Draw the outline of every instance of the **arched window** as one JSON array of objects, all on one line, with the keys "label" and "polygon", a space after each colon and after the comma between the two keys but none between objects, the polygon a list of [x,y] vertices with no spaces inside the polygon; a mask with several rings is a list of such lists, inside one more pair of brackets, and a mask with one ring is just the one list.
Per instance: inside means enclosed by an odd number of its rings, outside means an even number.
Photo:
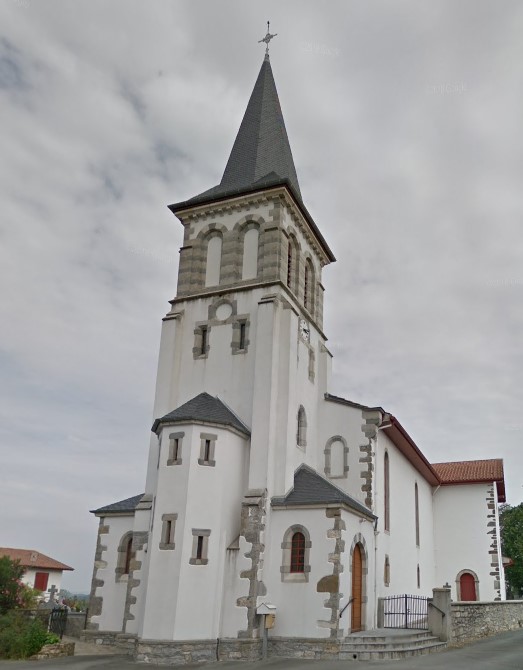
[{"label": "arched window", "polygon": [[327,442],[324,450],[325,458],[325,464],[324,473],[330,478],[346,478],[349,470],[348,460],[349,450],[345,439],[341,436],[337,435],[330,438]]},{"label": "arched window", "polygon": [[305,568],[305,538],[303,533],[299,532],[295,532],[292,537],[291,544],[291,550],[290,573],[303,573]]},{"label": "arched window", "polygon": [[292,289],[292,277],[294,262],[294,254],[293,243],[290,237],[288,241],[287,264],[287,286]]},{"label": "arched window", "polygon": [[205,286],[217,286],[220,282],[221,263],[222,251],[222,239],[221,234],[214,234],[208,239],[207,248],[206,267]]},{"label": "arched window", "polygon": [[243,255],[242,280],[253,279],[257,277],[258,271],[258,259],[259,233],[258,228],[251,228],[245,233],[243,243]]},{"label": "arched window", "polygon": [[419,507],[418,486],[415,482],[415,522],[416,544],[419,548],[420,544],[420,536],[419,515]]},{"label": "arched window", "polygon": [[386,531],[390,531],[390,489],[389,466],[389,457],[388,452],[385,452],[384,459],[384,527]]},{"label": "arched window", "polygon": [[132,535],[127,541],[126,549],[125,554],[125,559],[124,570],[123,574],[130,574],[130,567],[132,556]]},{"label": "arched window", "polygon": [[281,546],[283,551],[282,556],[282,564],[280,568],[282,581],[287,582],[308,582],[311,569],[309,562],[311,545],[310,535],[307,529],[301,525],[293,525],[286,530]]},{"label": "arched window", "polygon": [[306,436],[307,423],[305,409],[301,405],[298,411],[297,422],[297,445],[301,447],[306,447],[307,441]]},{"label": "arched window", "polygon": [[133,556],[133,550],[132,545],[133,535],[133,531],[127,531],[121,538],[118,547],[117,559],[115,571],[115,576],[117,582],[131,573],[131,563]]},{"label": "arched window", "polygon": [[314,312],[314,270],[310,259],[307,259],[305,264],[304,279],[304,306],[312,315]]}]

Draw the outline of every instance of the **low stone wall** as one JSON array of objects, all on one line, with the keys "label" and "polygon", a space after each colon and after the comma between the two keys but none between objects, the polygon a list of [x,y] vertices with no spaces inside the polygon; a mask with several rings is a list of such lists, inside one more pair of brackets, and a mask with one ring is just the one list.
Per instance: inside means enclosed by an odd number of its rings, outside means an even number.
[{"label": "low stone wall", "polygon": [[328,638],[287,638],[269,637],[268,642],[268,656],[271,657],[338,660],[340,652],[340,641]]},{"label": "low stone wall", "polygon": [[40,651],[35,655],[31,657],[31,659],[40,660],[65,656],[74,656],[75,642],[70,643],[60,643],[44,645]]},{"label": "low stone wall", "polygon": [[198,640],[180,641],[158,640],[139,640],[136,645],[135,660],[156,665],[181,665],[190,663],[209,662],[214,662],[218,660],[218,647],[217,640]]},{"label": "low stone wall", "polygon": [[86,612],[68,612],[66,623],[65,633],[64,634],[69,637],[80,638],[86,626]]},{"label": "low stone wall", "polygon": [[514,630],[523,627],[523,601],[496,601],[494,602],[452,602],[451,607],[451,645],[457,645],[510,630]]},{"label": "low stone wall", "polygon": [[83,630],[80,635],[80,639],[85,642],[100,645],[109,645],[118,648],[124,654],[133,655],[135,652],[137,640],[136,636],[131,634],[126,634],[119,631],[109,631]]}]

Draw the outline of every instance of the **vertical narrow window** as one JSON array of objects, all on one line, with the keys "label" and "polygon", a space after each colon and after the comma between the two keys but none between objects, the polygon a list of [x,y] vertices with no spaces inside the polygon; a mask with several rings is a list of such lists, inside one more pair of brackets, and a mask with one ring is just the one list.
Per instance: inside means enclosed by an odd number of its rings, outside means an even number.
[{"label": "vertical narrow window", "polygon": [[211,448],[211,442],[210,438],[205,440],[204,453],[204,461],[209,462],[210,458]]},{"label": "vertical narrow window", "polygon": [[207,248],[205,286],[217,286],[220,282],[221,263],[222,249],[222,241],[221,234],[216,233],[208,239]]},{"label": "vertical narrow window", "polygon": [[251,228],[245,233],[244,238],[243,255],[242,278],[244,280],[253,279],[257,277],[258,271],[258,259],[259,237],[259,232],[257,228]]},{"label": "vertical narrow window", "polygon": [[387,588],[390,584],[390,560],[388,555],[385,556],[384,569],[384,583]]},{"label": "vertical narrow window", "polygon": [[419,548],[420,544],[420,536],[419,515],[419,507],[418,486],[415,482],[415,524],[416,544]]},{"label": "vertical narrow window", "polygon": [[127,541],[126,545],[125,554],[124,572],[122,573],[127,575],[130,574],[130,567],[132,555],[132,535]]},{"label": "vertical narrow window", "polygon": [[293,534],[291,542],[291,550],[290,573],[303,573],[305,569],[305,538],[302,532],[297,532]]},{"label": "vertical narrow window", "polygon": [[192,532],[193,538],[192,555],[188,562],[192,565],[208,565],[208,549],[209,537],[212,531],[208,529],[193,529]]},{"label": "vertical narrow window", "polygon": [[305,409],[301,405],[298,411],[297,422],[297,445],[301,447],[306,447],[307,441],[306,437],[307,423]]},{"label": "vertical narrow window", "polygon": [[292,241],[290,238],[288,242],[287,266],[287,286],[292,289],[292,282],[293,260],[293,246]]},{"label": "vertical narrow window", "polygon": [[200,433],[200,452],[198,460],[198,464],[204,466],[216,466],[215,457],[215,448],[217,437],[217,435],[204,433]]},{"label": "vertical narrow window", "polygon": [[384,459],[384,526],[386,531],[390,531],[390,487],[389,464],[389,457],[388,452],[385,452]]},{"label": "vertical narrow window", "polygon": [[417,568],[417,587],[419,590],[421,586],[420,571],[420,567],[418,563]]},{"label": "vertical narrow window", "polygon": [[178,433],[171,433],[169,436],[169,452],[167,460],[167,465],[180,465],[182,462],[182,439],[185,433],[182,432]]},{"label": "vertical narrow window", "polygon": [[308,264],[305,265],[304,282],[304,303],[305,309],[309,310],[309,285],[310,273]]},{"label": "vertical narrow window", "polygon": [[177,514],[163,514],[161,518],[162,518],[162,526],[160,543],[159,548],[162,549],[167,549],[171,550],[175,548],[174,538],[175,534],[175,525],[177,517]]},{"label": "vertical narrow window", "polygon": [[201,349],[200,351],[201,355],[205,355],[207,353],[208,339],[208,329],[205,325],[201,329]]},{"label": "vertical narrow window", "polygon": [[201,560],[203,555],[203,539],[204,539],[202,535],[197,536],[196,560]]},{"label": "vertical narrow window", "polygon": [[239,349],[245,349],[246,339],[246,325],[245,321],[240,323],[239,344]]}]

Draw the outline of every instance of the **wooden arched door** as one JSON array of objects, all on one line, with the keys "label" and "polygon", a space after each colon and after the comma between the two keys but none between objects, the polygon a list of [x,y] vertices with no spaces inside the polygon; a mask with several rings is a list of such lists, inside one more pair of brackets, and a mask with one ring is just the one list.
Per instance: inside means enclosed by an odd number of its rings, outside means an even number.
[{"label": "wooden arched door", "polygon": [[352,559],[352,591],[351,595],[352,599],[351,610],[351,632],[362,631],[362,590],[363,584],[363,558],[360,544],[356,544],[354,548]]},{"label": "wooden arched door", "polygon": [[461,601],[476,601],[477,599],[475,580],[475,576],[468,572],[464,572],[460,577],[460,597]]}]

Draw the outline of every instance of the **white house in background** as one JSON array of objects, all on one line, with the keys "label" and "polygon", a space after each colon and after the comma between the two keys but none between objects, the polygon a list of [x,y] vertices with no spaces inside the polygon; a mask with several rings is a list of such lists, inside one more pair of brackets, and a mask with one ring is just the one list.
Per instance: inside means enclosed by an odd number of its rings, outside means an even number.
[{"label": "white house in background", "polygon": [[163,320],[154,411],[145,493],[92,511],[100,520],[92,586],[89,627],[95,636],[122,634],[135,640],[137,656],[144,660],[184,660],[187,649],[211,659],[225,651],[236,658],[257,658],[262,622],[256,608],[263,603],[275,606],[276,618],[271,637],[299,646],[305,638],[318,641],[319,649],[351,632],[376,627],[378,598],[399,594],[431,595],[433,587],[451,583],[453,598],[492,600],[505,598],[497,506],[505,498],[502,460],[430,464],[398,420],[382,407],[369,407],[329,394],[331,358],[323,328],[323,267],[336,260],[302,198],[268,56],[265,57],[220,184],[193,198],[169,207],[184,226],[176,297]]},{"label": "white house in background", "polygon": [[46,555],[31,549],[4,548],[0,548],[0,557],[6,556],[13,560],[18,560],[21,566],[25,567],[25,572],[22,578],[22,582],[39,591],[43,591],[45,600],[49,600],[49,591],[54,585],[57,593],[61,588],[61,583],[63,571],[69,571],[75,569]]}]

